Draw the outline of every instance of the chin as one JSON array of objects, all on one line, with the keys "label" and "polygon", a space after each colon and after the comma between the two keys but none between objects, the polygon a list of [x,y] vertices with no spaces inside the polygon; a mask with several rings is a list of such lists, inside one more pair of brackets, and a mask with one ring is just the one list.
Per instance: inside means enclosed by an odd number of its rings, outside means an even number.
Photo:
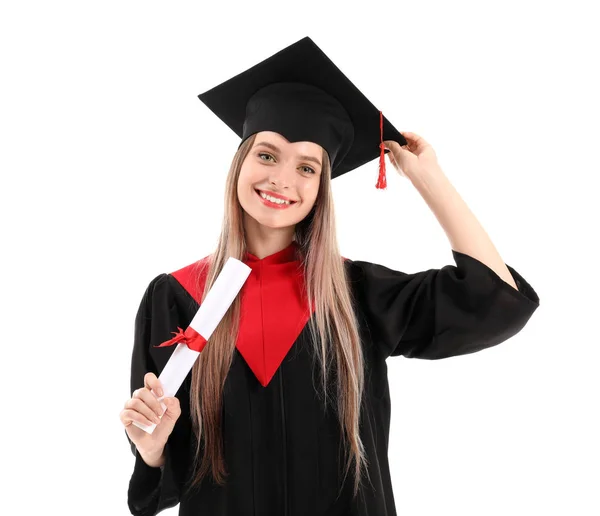
[{"label": "chin", "polygon": [[260,217],[252,217],[261,225],[273,229],[280,229],[293,226],[298,222],[293,221],[277,220],[276,221],[268,218]]},{"label": "chin", "polygon": [[282,217],[279,213],[271,217],[266,217],[261,214],[260,216],[252,212],[246,211],[246,214],[255,221],[262,226],[267,227],[271,229],[282,229],[287,227],[294,226],[302,220],[294,220],[297,218],[291,219],[286,217]]}]

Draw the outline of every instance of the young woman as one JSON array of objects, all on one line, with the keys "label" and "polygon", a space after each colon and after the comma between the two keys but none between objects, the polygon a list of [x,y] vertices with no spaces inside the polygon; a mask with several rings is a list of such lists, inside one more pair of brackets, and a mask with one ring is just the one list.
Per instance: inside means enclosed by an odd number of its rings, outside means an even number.
[{"label": "young woman", "polygon": [[[131,514],[152,515],[179,503],[181,515],[396,515],[387,454],[390,419],[390,400],[385,359],[391,356],[437,359],[476,352],[509,339],[522,329],[539,305],[539,298],[527,281],[501,259],[490,240],[441,171],[430,144],[414,133],[398,133],[326,58],[308,37],[199,97],[243,138],[233,158],[226,181],[225,214],[216,252],[173,273],[157,275],[149,284],[137,313],[132,361],[131,395],[120,415],[136,460],[127,495]],[[389,149],[393,166],[419,190],[447,233],[456,265],[409,274],[372,263],[341,257],[336,238],[331,180],[383,153]],[[253,269],[240,293],[209,340],[175,398],[167,398],[165,415],[153,391],[161,396],[158,378],[174,347],[158,347],[180,328],[186,328],[230,255],[243,261]],[[152,435],[141,430],[131,423],[159,423]],[[292,69],[295,77],[314,77],[310,84],[290,80]]]}]

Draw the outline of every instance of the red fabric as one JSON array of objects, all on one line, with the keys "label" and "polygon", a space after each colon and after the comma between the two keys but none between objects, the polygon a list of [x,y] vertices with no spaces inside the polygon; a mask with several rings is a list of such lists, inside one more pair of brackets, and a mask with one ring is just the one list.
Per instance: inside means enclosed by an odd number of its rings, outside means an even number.
[{"label": "red fabric", "polygon": [[154,347],[163,347],[177,344],[181,342],[186,344],[189,348],[198,352],[202,351],[207,342],[205,338],[197,332],[189,325],[188,328],[183,332],[182,328],[178,327],[179,332],[171,332],[176,335],[171,339],[160,344]]},{"label": "red fabric", "polygon": [[[286,248],[260,260],[248,252],[242,261],[253,269],[240,291],[241,301],[241,314],[239,331],[236,347],[261,384],[267,386],[285,357],[312,315],[309,311],[307,298],[304,293],[304,277],[302,269],[302,262],[298,258],[296,241]],[[206,279],[208,256],[203,259],[170,274],[175,278],[199,304]]]},{"label": "red fabric", "polygon": [[385,146],[383,142],[383,116],[381,110],[380,113],[380,150],[379,169],[379,173],[378,180],[376,186],[377,189],[385,189],[387,185],[386,174],[385,157]]}]

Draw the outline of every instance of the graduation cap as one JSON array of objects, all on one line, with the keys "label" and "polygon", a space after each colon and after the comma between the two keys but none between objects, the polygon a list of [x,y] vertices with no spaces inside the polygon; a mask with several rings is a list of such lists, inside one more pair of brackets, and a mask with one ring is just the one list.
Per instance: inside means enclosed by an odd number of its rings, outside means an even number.
[{"label": "graduation cap", "polygon": [[390,152],[384,148],[383,140],[392,140],[406,146],[407,141],[400,133],[309,37],[305,37],[243,72],[199,95],[199,99],[241,138],[240,146],[250,135],[263,131],[273,131],[283,135],[289,142],[308,141],[321,145],[328,153],[332,170],[332,180],[374,159],[379,156],[379,174],[376,188],[386,188],[384,153]]}]

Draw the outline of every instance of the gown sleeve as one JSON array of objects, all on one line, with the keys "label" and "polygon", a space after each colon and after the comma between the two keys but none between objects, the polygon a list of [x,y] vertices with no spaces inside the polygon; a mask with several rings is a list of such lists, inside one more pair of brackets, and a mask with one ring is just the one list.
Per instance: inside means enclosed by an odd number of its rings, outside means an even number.
[{"label": "gown sleeve", "polygon": [[362,261],[351,261],[350,278],[359,308],[362,312],[372,340],[381,351],[384,357],[401,355],[408,358],[439,359],[476,352],[496,345],[512,337],[523,328],[539,305],[539,297],[529,283],[511,266],[507,266],[519,290],[514,289],[484,263],[468,255],[452,250],[453,258],[456,264],[410,274],[397,271],[378,264]]},{"label": "gown sleeve", "polygon": [[[180,458],[187,445],[186,441],[189,431],[182,405],[182,414],[178,419],[165,447],[165,464],[157,468],[147,465],[137,451],[135,446],[126,433],[132,452],[135,457],[134,467],[128,490],[128,504],[131,514],[141,516],[155,515],[166,508],[173,507],[179,503],[180,499],[184,467]],[[159,376],[160,371],[151,353],[151,346],[170,338],[169,331],[181,324],[177,317],[177,311],[171,298],[167,275],[161,274],[152,280],[144,294],[135,319],[134,340],[131,365],[130,396],[137,389],[144,386],[144,375],[150,371]]]}]

